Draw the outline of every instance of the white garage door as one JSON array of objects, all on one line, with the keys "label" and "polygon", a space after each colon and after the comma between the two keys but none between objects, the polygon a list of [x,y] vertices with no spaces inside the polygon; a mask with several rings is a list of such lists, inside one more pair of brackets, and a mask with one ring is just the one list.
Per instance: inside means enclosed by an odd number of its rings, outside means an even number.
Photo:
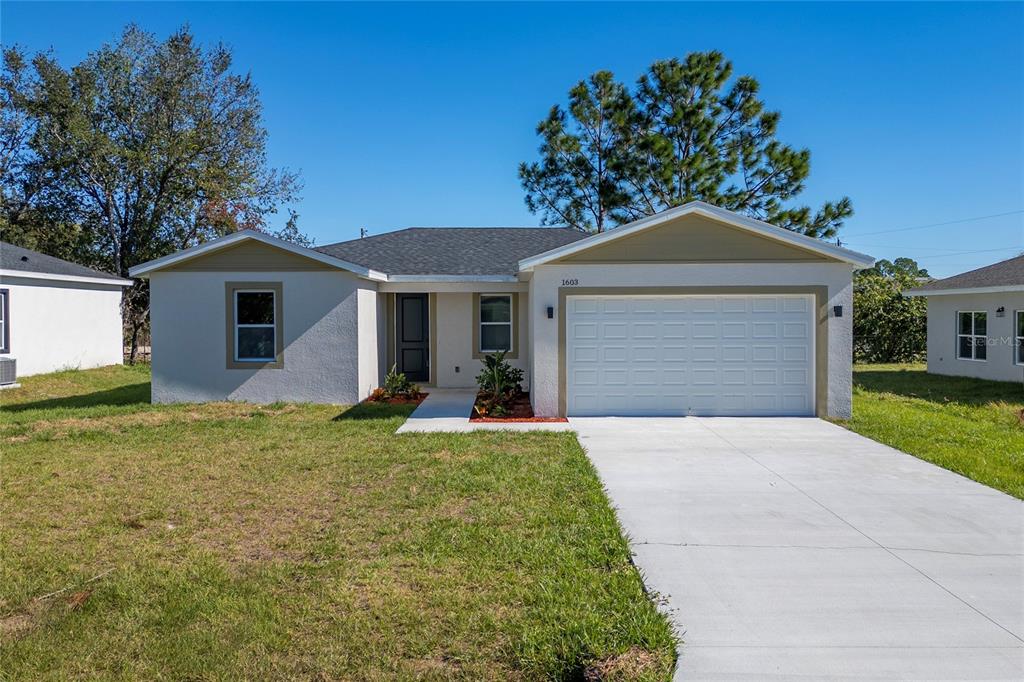
[{"label": "white garage door", "polygon": [[812,415],[814,411],[814,306],[810,295],[739,295],[735,296],[572,296],[567,299],[567,406],[569,415]]}]

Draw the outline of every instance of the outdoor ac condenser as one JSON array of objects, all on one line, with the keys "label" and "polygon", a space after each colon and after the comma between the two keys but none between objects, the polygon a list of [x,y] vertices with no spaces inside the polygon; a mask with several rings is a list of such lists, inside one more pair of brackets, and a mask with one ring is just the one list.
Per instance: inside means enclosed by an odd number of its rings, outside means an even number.
[{"label": "outdoor ac condenser", "polygon": [[12,358],[0,358],[0,385],[6,385],[15,383],[17,378],[16,367],[16,360]]}]

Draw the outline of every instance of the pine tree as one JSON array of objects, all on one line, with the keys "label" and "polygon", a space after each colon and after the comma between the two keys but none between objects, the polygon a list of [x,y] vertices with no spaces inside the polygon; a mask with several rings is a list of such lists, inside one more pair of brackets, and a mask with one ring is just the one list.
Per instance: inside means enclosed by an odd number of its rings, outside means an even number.
[{"label": "pine tree", "polygon": [[780,113],[768,110],[759,97],[759,83],[750,76],[733,77],[732,66],[719,51],[654,62],[638,81],[634,92],[615,82],[612,73],[601,71],[571,90],[568,115],[557,106],[539,127],[542,161],[519,166],[528,207],[548,224],[563,223],[585,230],[600,230],[699,199],[818,238],[832,238],[853,211],[849,198],[826,203],[817,210],[790,204],[804,189],[810,170],[810,150],[793,148],[775,139]]}]

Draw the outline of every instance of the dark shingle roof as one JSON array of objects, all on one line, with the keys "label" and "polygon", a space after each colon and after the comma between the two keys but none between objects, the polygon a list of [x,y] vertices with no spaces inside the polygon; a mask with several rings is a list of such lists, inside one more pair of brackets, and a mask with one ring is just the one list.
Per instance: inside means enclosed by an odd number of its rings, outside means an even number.
[{"label": "dark shingle roof", "polygon": [[928,283],[916,288],[917,291],[930,291],[954,289],[963,289],[1019,285],[1024,285],[1024,254],[998,263],[947,278]]},{"label": "dark shingle roof", "polygon": [[518,271],[518,261],[585,238],[586,234],[570,228],[456,228],[438,227],[434,228],[412,228],[324,246],[316,247],[319,252],[391,275],[515,275]]},{"label": "dark shingle roof", "polygon": [[0,241],[0,269],[16,271],[42,273],[47,274],[110,279],[119,277],[96,270],[68,261],[50,256],[5,242]]}]

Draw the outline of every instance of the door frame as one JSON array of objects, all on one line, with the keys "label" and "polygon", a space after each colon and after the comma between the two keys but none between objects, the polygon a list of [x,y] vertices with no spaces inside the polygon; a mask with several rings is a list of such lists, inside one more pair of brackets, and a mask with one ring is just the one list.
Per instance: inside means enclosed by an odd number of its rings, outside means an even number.
[{"label": "door frame", "polygon": [[422,292],[411,291],[407,292],[382,292],[381,295],[385,296],[384,305],[386,346],[384,350],[386,365],[380,373],[380,381],[392,366],[397,366],[398,329],[397,318],[398,313],[397,296],[404,293],[415,294],[427,293],[428,301],[428,359],[429,379],[426,384],[432,386],[437,386],[437,364],[435,360],[437,356],[437,294],[433,292]]}]

